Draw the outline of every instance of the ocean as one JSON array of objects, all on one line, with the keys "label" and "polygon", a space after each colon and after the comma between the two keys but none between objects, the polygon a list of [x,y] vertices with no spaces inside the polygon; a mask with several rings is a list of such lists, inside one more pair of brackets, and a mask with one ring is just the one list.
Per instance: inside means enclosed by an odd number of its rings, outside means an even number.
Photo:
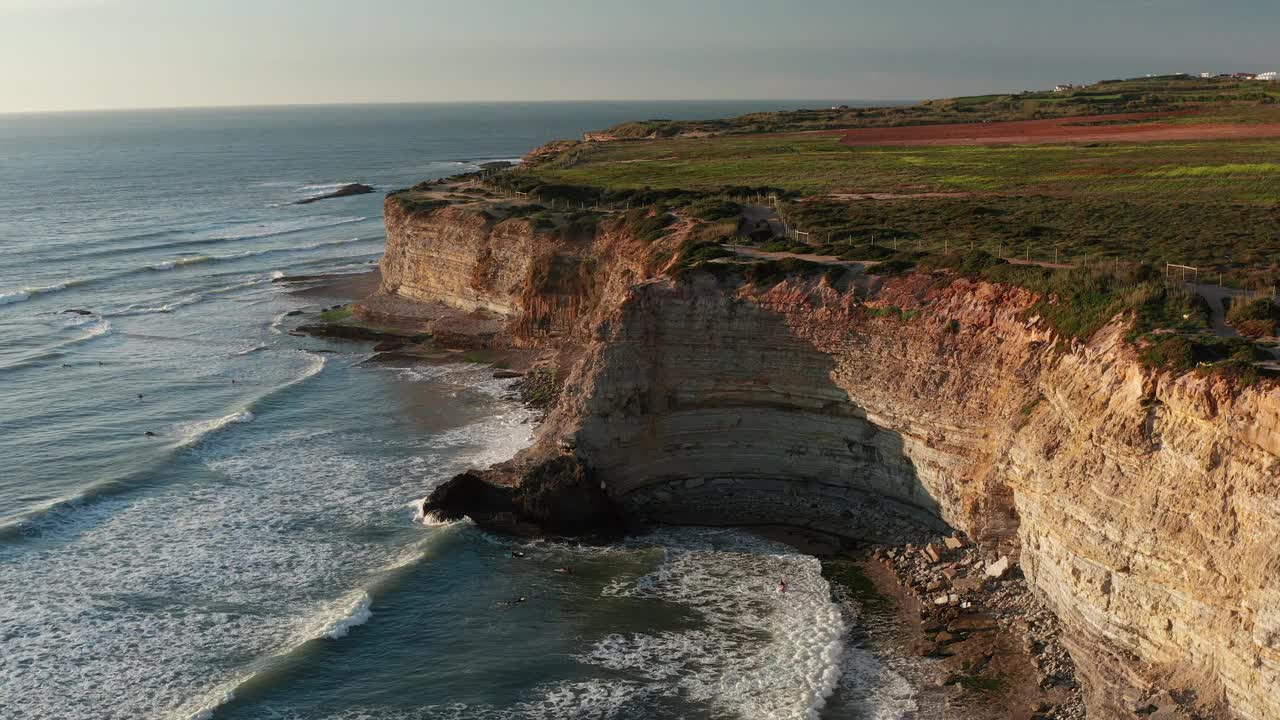
[{"label": "ocean", "polygon": [[[531,440],[533,417],[486,368],[464,364],[428,367],[367,365],[368,346],[292,336],[293,312],[337,301],[271,282],[282,274],[357,273],[373,268],[383,250],[382,192],[521,155],[546,141],[632,119],[720,117],[787,104],[686,102],[482,104],[152,111],[0,116],[0,601],[0,717],[17,720],[176,718],[386,720],[441,718],[909,718],[921,711],[899,660],[848,646],[859,617],[833,601],[818,560],[774,542],[733,530],[670,529],[603,548],[489,536],[467,522],[426,526],[414,509],[433,485],[466,468],[506,459]],[[377,194],[295,204],[351,181],[372,184]],[[791,585],[785,596],[773,591],[779,577]]]}]

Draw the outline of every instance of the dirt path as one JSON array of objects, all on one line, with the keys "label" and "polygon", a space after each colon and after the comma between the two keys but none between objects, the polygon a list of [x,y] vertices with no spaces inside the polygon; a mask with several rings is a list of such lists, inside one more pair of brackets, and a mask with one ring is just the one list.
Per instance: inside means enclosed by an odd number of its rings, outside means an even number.
[{"label": "dirt path", "polygon": [[807,254],[784,252],[769,252],[748,246],[736,245],[725,245],[724,247],[741,257],[757,259],[770,259],[774,260],[792,258],[825,265],[837,265],[860,271],[877,265],[880,261],[871,260],[859,261],[844,260],[836,256]]},{"label": "dirt path", "polygon": [[[1227,309],[1223,301],[1228,298],[1232,299],[1241,298],[1239,291],[1219,285],[1205,284],[1192,284],[1192,288],[1205,299],[1210,309],[1210,325],[1213,332],[1217,337],[1232,338],[1237,338],[1241,337],[1238,332],[1227,324],[1226,317]],[[1268,351],[1274,359],[1258,364],[1272,370],[1280,371],[1280,346],[1263,349]]]},{"label": "dirt path", "polygon": [[1191,287],[1205,299],[1210,309],[1210,324],[1213,332],[1216,336],[1233,338],[1240,337],[1238,333],[1226,323],[1226,310],[1223,299],[1236,297],[1236,293],[1230,289],[1219,285],[1199,284]]},{"label": "dirt path", "polygon": [[767,205],[749,204],[744,206],[743,215],[748,228],[753,228],[761,222],[767,222],[772,233],[776,236],[783,236],[786,232],[786,227],[773,208]]}]

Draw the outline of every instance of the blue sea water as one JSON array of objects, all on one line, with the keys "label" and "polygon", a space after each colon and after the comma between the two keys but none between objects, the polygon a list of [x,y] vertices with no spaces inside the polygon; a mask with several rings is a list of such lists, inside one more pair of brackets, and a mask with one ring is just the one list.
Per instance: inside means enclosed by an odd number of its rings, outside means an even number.
[{"label": "blue sea water", "polygon": [[[536,145],[629,119],[718,117],[771,107],[768,103],[539,103],[195,110],[0,116],[0,717],[30,720],[128,718],[807,718],[916,716],[914,694],[887,660],[845,648],[848,619],[833,603],[816,559],[736,531],[674,530],[600,549],[532,542],[514,559],[512,541],[487,535],[467,523],[427,527],[413,510],[432,485],[461,470],[505,459],[530,440],[532,416],[509,398],[509,386],[476,366],[394,367],[364,365],[368,347],[291,336],[289,312],[332,302],[271,281],[277,275],[367,271],[382,253],[381,192],[474,168],[479,161],[516,158]],[[380,193],[297,205],[296,201],[356,180],[374,185]],[[779,576],[791,583],[785,597],[771,591]]]}]

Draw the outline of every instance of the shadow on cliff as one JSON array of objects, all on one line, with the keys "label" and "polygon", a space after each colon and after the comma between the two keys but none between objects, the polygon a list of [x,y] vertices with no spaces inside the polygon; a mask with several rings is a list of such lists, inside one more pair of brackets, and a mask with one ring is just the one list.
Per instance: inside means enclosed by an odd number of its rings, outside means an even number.
[{"label": "shadow on cliff", "polygon": [[947,530],[940,504],[922,481],[904,436],[876,424],[838,382],[841,373],[858,373],[815,344],[812,333],[782,308],[737,298],[709,274],[675,283],[647,285],[627,300],[609,338],[596,355],[584,405],[562,404],[557,413],[584,412],[573,436],[544,444],[557,449],[484,471],[464,474],[441,486],[424,504],[424,510],[444,519],[468,515],[482,525],[525,535],[541,532],[564,535],[616,531],[647,523],[730,526],[788,526],[868,542],[900,542]]},{"label": "shadow on cliff", "polygon": [[685,281],[648,303],[640,303],[627,325],[640,331],[618,345],[630,350],[647,339],[653,340],[643,358],[620,358],[610,365],[633,379],[632,394],[617,403],[615,414],[599,424],[606,432],[594,432],[588,424],[579,435],[579,453],[589,460],[626,516],[672,525],[789,526],[867,542],[900,542],[948,530],[940,504],[922,480],[904,436],[875,423],[839,383],[840,374],[860,372],[814,344],[813,335],[826,329],[805,327],[785,306],[740,300],[702,278]]}]

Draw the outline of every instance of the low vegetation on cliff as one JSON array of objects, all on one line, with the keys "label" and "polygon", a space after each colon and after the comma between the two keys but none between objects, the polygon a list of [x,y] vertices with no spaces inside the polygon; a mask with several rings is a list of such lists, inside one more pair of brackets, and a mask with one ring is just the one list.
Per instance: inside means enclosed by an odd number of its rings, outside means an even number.
[{"label": "low vegetation on cliff", "polygon": [[923,251],[973,245],[1001,255],[1051,261],[1111,258],[1191,265],[1232,274],[1242,281],[1280,275],[1280,244],[1273,231],[1279,217],[1273,200],[1280,195],[1280,164],[1258,161],[1280,155],[1280,140],[1270,139],[1139,144],[870,148],[841,145],[835,136],[752,136],[604,144],[571,167],[528,170],[511,180],[533,191],[545,182],[560,197],[588,198],[586,202],[649,204],[702,201],[713,195],[732,201],[770,195],[781,197],[780,211],[789,226],[826,241],[891,243]]},{"label": "low vegetation on cliff", "polygon": [[1162,110],[1212,110],[1224,117],[1247,117],[1253,108],[1274,104],[1280,97],[1280,91],[1273,84],[1227,78],[1197,78],[1185,74],[1123,80],[1106,80],[1093,85],[1074,88],[940,99],[885,107],[847,107],[752,113],[728,119],[685,121],[659,119],[627,122],[608,128],[598,135],[622,139],[672,138],[684,135],[770,133],[835,129],[889,127],[908,125],[992,122]]},{"label": "low vegetation on cliff", "polygon": [[[505,172],[482,171],[445,186],[428,183],[392,197],[411,213],[426,213],[452,203],[473,204],[494,221],[525,217],[537,230],[561,233],[566,241],[619,229],[648,247],[648,265],[654,272],[733,274],[754,285],[794,276],[821,277],[834,287],[850,272],[935,274],[941,283],[956,275],[1030,289],[1040,298],[1032,311],[1066,340],[1086,339],[1120,315],[1133,319],[1130,337],[1149,366],[1178,372],[1210,366],[1223,373],[1250,368],[1269,354],[1223,328],[1228,325],[1245,338],[1266,339],[1277,332],[1276,306],[1267,299],[1226,308],[1219,294],[1212,308],[1187,280],[1258,290],[1280,284],[1280,237],[1273,232],[1280,215],[1280,165],[1265,160],[1280,154],[1280,95],[1267,83],[1179,76],[1103,83],[1064,91],[930,101],[910,107],[856,108],[755,114],[726,120],[680,123],[653,121],[623,124],[581,142],[554,143],[532,154],[528,165]],[[572,285],[578,298],[591,271],[580,267],[571,272],[544,272],[530,287]],[[874,131],[871,135],[792,131],[832,128],[945,128],[934,138]],[[1104,115],[1139,109],[1144,115]]]}]

